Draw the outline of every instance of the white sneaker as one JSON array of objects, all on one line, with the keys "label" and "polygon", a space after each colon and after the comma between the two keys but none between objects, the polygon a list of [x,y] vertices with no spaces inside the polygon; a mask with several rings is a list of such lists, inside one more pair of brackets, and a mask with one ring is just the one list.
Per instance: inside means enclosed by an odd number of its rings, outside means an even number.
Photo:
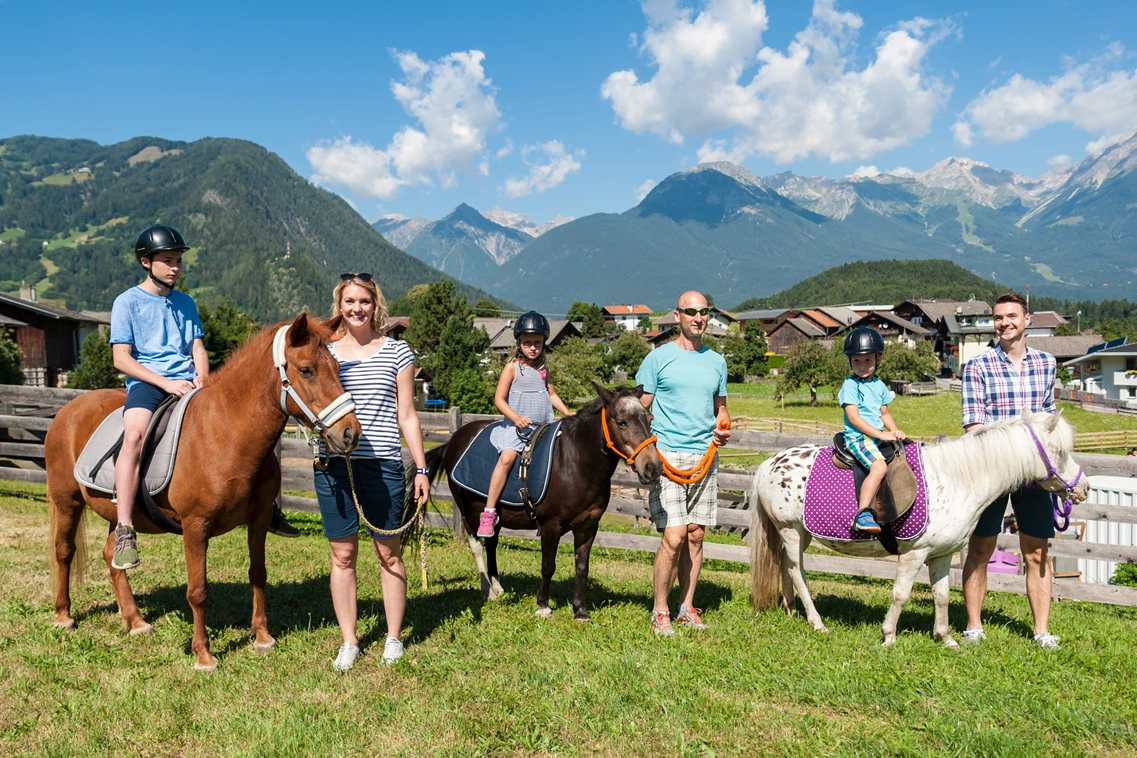
[{"label": "white sneaker", "polygon": [[987,639],[982,627],[975,627],[966,629],[962,633],[962,644],[967,645],[977,645],[982,641]]},{"label": "white sneaker", "polygon": [[344,642],[341,647],[332,665],[335,670],[342,671],[348,671],[353,667],[360,651],[359,646]]},{"label": "white sneaker", "polygon": [[1045,650],[1056,650],[1060,649],[1059,642],[1060,638],[1048,632],[1043,634],[1034,636],[1033,641],[1041,648]]},{"label": "white sneaker", "polygon": [[388,637],[385,642],[384,649],[382,656],[382,664],[388,666],[392,665],[402,657],[404,653],[404,646],[400,640]]}]

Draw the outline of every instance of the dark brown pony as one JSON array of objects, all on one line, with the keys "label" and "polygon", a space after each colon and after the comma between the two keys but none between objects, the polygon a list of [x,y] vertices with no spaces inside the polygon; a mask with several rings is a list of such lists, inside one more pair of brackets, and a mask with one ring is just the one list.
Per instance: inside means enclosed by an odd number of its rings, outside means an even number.
[{"label": "dark brown pony", "polygon": [[[576,620],[589,619],[585,599],[590,553],[600,520],[610,503],[611,477],[620,459],[607,445],[601,419],[605,418],[613,445],[629,457],[651,436],[650,415],[641,403],[642,386],[611,391],[595,384],[599,397],[562,424],[562,432],[555,449],[547,494],[536,510],[542,547],[542,580],[536,599],[538,617],[551,616],[548,601],[559,539],[568,531],[574,533],[576,578],[572,601]],[[481,545],[475,535],[485,499],[456,485],[450,488],[466,528],[469,544],[477,563],[485,601],[502,596],[496,557],[498,536],[484,540],[489,570],[483,562]],[[449,442],[428,452],[426,458],[432,482],[442,467],[449,474],[473,439],[491,421],[478,421],[462,426]],[[643,485],[656,482],[662,469],[658,452],[653,442],[636,455],[634,469]],[[499,510],[502,527],[525,530],[535,526],[525,509],[501,506]]]},{"label": "dark brown pony", "polygon": [[[253,591],[252,625],[255,651],[265,653],[276,644],[268,631],[264,597],[266,579],[265,538],[282,476],[273,451],[288,418],[281,408],[281,378],[273,358],[274,336],[286,323],[266,329],[233,354],[221,370],[211,375],[191,402],[184,417],[178,454],[169,488],[155,499],[167,516],[181,522],[187,569],[187,595],[194,621],[192,644],[198,670],[213,671],[218,663],[209,648],[203,611],[207,597],[206,562],[208,540],[240,526],[247,526],[250,561],[249,578]],[[102,493],[89,491],[75,480],[72,469],[88,438],[106,416],[126,402],[124,390],[100,390],[87,393],[67,403],[54,420],[44,441],[56,591],[56,627],[76,629],[70,606],[70,572],[78,546],[80,553],[79,573],[83,569],[85,535],[79,534],[86,504],[112,525],[102,555],[110,568],[114,545],[115,505]],[[326,347],[331,331],[302,313],[290,326],[282,342],[288,380],[303,402],[317,414],[342,395],[337,363]],[[110,569],[110,577],[122,618],[132,635],[148,633],[152,628],[138,612],[125,570]],[[329,426],[326,436],[333,452],[350,452],[357,444],[362,430],[353,412]],[[133,513],[137,532],[160,533],[139,505]],[[289,396],[288,411],[300,419],[305,415]]]}]

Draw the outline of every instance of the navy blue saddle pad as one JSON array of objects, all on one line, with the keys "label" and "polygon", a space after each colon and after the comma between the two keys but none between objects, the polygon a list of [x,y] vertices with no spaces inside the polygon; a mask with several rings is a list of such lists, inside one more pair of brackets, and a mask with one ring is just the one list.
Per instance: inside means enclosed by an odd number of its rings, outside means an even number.
[{"label": "navy blue saddle pad", "polygon": [[[498,424],[493,423],[481,430],[462,455],[450,474],[450,481],[482,497],[487,497],[490,479],[500,454],[490,441],[491,430]],[[556,441],[560,434],[561,421],[555,421],[544,433],[538,441],[530,463],[528,481],[531,502],[536,505],[542,502],[547,492]],[[524,505],[519,493],[520,481],[518,474],[520,459],[519,454],[499,499],[502,505],[520,507]]]}]

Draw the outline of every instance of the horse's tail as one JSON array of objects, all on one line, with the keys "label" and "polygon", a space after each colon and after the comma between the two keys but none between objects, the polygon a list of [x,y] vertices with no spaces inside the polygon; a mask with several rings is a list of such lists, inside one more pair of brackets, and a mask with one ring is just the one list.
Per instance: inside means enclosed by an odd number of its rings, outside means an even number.
[{"label": "horse's tail", "polygon": [[[425,458],[426,466],[429,471],[428,476],[429,483],[433,487],[442,468],[442,459],[447,445],[444,444],[425,452]],[[415,495],[414,486],[415,477],[411,476],[406,479],[404,501],[405,505],[404,512],[404,520],[409,520],[417,510],[413,507]],[[407,542],[417,535],[417,527],[413,527],[403,533],[403,543]],[[422,507],[427,508],[426,503]]]},{"label": "horse's tail", "polygon": [[749,532],[752,591],[752,606],[757,611],[775,608],[781,598],[784,551],[781,538],[769,516],[758,492],[759,473],[755,478],[751,491],[751,524]]}]

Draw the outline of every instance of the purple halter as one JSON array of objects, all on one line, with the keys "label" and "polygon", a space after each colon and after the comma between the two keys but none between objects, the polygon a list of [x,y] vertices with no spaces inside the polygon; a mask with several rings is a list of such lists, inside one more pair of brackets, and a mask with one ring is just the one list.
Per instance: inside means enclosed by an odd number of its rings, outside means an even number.
[{"label": "purple halter", "polygon": [[[1033,428],[1027,423],[1027,428],[1032,437],[1048,471],[1047,479],[1056,478],[1065,486],[1064,497],[1057,492],[1050,492],[1054,513],[1054,523],[1057,531],[1064,532],[1069,528],[1070,516],[1073,504],[1073,490],[1081,479],[1083,475],[1083,470],[1079,465],[1077,473],[1072,482],[1067,482],[1058,472],[1052,463],[1045,449]],[[1032,488],[1043,489],[1039,483],[1033,482],[1027,486]],[[1063,520],[1060,526],[1059,519]]]}]

